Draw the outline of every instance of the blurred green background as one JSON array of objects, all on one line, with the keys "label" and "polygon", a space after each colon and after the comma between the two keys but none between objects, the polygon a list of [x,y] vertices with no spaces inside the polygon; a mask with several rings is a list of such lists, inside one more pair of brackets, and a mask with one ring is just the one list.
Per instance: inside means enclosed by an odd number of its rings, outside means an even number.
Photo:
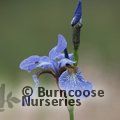
[{"label": "blurred green background", "polygon": [[[6,83],[6,87],[10,87],[12,91],[16,89],[21,93],[20,85],[24,86],[29,84],[34,85],[30,74],[25,71],[21,71],[19,68],[19,65],[22,60],[32,55],[48,55],[49,50],[56,45],[57,41],[57,34],[63,34],[68,42],[69,48],[69,52],[72,52],[71,29],[70,23],[77,0],[0,0],[0,83]],[[120,106],[119,98],[120,84],[120,40],[120,0],[103,0],[105,1],[97,0],[83,0],[83,26],[81,34],[81,43],[79,53],[80,54],[79,65],[86,78],[94,84],[96,88],[105,90],[105,97],[101,99],[90,100],[87,104],[83,104],[83,108],[80,107],[76,112],[76,120],[84,119],[85,120],[120,120],[120,114],[119,116]],[[22,119],[31,120],[35,119],[38,120],[53,120],[68,119],[68,114],[67,109],[57,109],[52,111],[48,110],[50,108],[33,113],[31,108],[30,112],[22,111],[20,107],[16,110],[9,110],[8,108],[8,113],[3,114],[0,118],[6,120],[24,120]],[[43,83],[51,85],[56,83],[52,79],[46,80],[49,76],[44,76]],[[14,92],[19,95],[16,91]]]},{"label": "blurred green background", "polygon": [[[57,36],[59,33],[63,34],[66,38],[68,42],[69,46],[69,51],[72,51],[71,30],[70,23],[77,0],[76,1],[68,0],[50,0],[52,1],[44,0],[32,0],[26,1],[20,0],[0,0],[0,78],[4,83],[4,81],[9,82],[10,85],[17,85],[21,81],[17,79],[23,74],[28,74],[24,71],[20,71],[19,67],[19,63],[24,59],[29,56],[34,55],[47,55],[49,51],[52,47],[56,45],[57,41]],[[106,0],[102,1],[98,0],[83,0],[83,25],[81,37],[80,58],[79,64],[82,65],[89,63],[93,63],[97,66],[103,66],[105,71],[116,72],[120,71],[120,62],[119,64],[120,58],[120,39],[119,41],[120,35],[120,13],[119,15],[120,7],[120,0]]]}]

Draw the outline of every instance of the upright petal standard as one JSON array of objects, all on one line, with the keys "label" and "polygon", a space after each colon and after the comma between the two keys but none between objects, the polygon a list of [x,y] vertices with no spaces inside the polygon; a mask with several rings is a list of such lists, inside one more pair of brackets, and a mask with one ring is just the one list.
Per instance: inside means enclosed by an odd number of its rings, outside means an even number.
[{"label": "upright petal standard", "polygon": [[50,50],[49,55],[50,59],[54,59],[58,57],[56,56],[59,56],[67,47],[67,43],[64,37],[63,36],[59,34],[58,37],[58,42],[57,46],[56,46]]}]

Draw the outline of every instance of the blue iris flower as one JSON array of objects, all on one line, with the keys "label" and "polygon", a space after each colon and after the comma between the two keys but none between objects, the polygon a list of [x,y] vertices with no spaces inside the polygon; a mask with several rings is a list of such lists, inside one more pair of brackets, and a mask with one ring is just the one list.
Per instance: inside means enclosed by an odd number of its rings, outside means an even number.
[{"label": "blue iris flower", "polygon": [[79,0],[78,3],[77,8],[76,6],[75,12],[73,18],[71,22],[71,25],[74,26],[79,23],[80,25],[82,22],[82,0]]},{"label": "blue iris flower", "polygon": [[62,35],[58,35],[58,42],[57,46],[56,46],[50,50],[49,55],[50,56],[42,56],[34,55],[29,57],[21,62],[20,67],[20,69],[25,70],[30,72],[35,69],[38,68],[44,69],[45,70],[50,69],[52,70],[57,74],[60,68],[64,66],[66,65],[64,64],[68,64],[67,63],[71,65],[76,62],[72,61],[73,55],[74,54],[69,54],[70,59],[65,58],[65,55],[62,53],[67,46],[67,43],[65,39]]},{"label": "blue iris flower", "polygon": [[[85,80],[83,76],[78,68],[74,66],[75,62],[73,59],[73,54],[68,54],[69,58],[65,58],[65,54],[63,52],[67,47],[67,43],[65,39],[62,35],[58,35],[58,43],[55,47],[51,49],[48,56],[41,56],[35,55],[31,56],[24,60],[20,63],[20,69],[25,70],[29,72],[38,68],[41,68],[41,71],[43,71],[43,74],[45,70],[52,71],[52,72],[56,77],[58,82],[57,82],[60,89],[63,90],[69,91],[70,90],[84,90],[84,89],[88,90],[92,89],[92,84],[86,81]],[[35,75],[34,73],[33,78],[36,87],[39,86],[39,77],[36,73]]]}]

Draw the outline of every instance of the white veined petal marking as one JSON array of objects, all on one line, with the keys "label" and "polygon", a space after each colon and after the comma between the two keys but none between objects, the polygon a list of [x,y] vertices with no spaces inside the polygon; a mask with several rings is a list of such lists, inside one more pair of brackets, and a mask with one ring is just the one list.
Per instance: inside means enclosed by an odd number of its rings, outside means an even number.
[{"label": "white veined petal marking", "polygon": [[83,75],[81,74],[80,70],[75,71],[77,72],[70,73],[67,69],[66,71],[62,73],[62,74],[59,78],[59,86],[61,90],[66,90],[67,92],[71,90],[82,90],[80,91],[87,90],[91,90],[92,88],[92,84],[84,79]]}]

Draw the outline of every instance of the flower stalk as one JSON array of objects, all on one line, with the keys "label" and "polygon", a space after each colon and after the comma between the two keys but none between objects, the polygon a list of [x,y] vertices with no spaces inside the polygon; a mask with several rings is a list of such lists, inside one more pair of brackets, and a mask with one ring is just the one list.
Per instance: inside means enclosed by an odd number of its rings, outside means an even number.
[{"label": "flower stalk", "polygon": [[70,120],[74,120],[74,107],[72,106],[69,108],[68,108]]},{"label": "flower stalk", "polygon": [[76,65],[78,64],[79,56],[78,52],[80,44],[80,34],[82,26],[82,24],[78,24],[72,27],[72,39],[74,50],[74,59],[76,62],[75,66]]}]

